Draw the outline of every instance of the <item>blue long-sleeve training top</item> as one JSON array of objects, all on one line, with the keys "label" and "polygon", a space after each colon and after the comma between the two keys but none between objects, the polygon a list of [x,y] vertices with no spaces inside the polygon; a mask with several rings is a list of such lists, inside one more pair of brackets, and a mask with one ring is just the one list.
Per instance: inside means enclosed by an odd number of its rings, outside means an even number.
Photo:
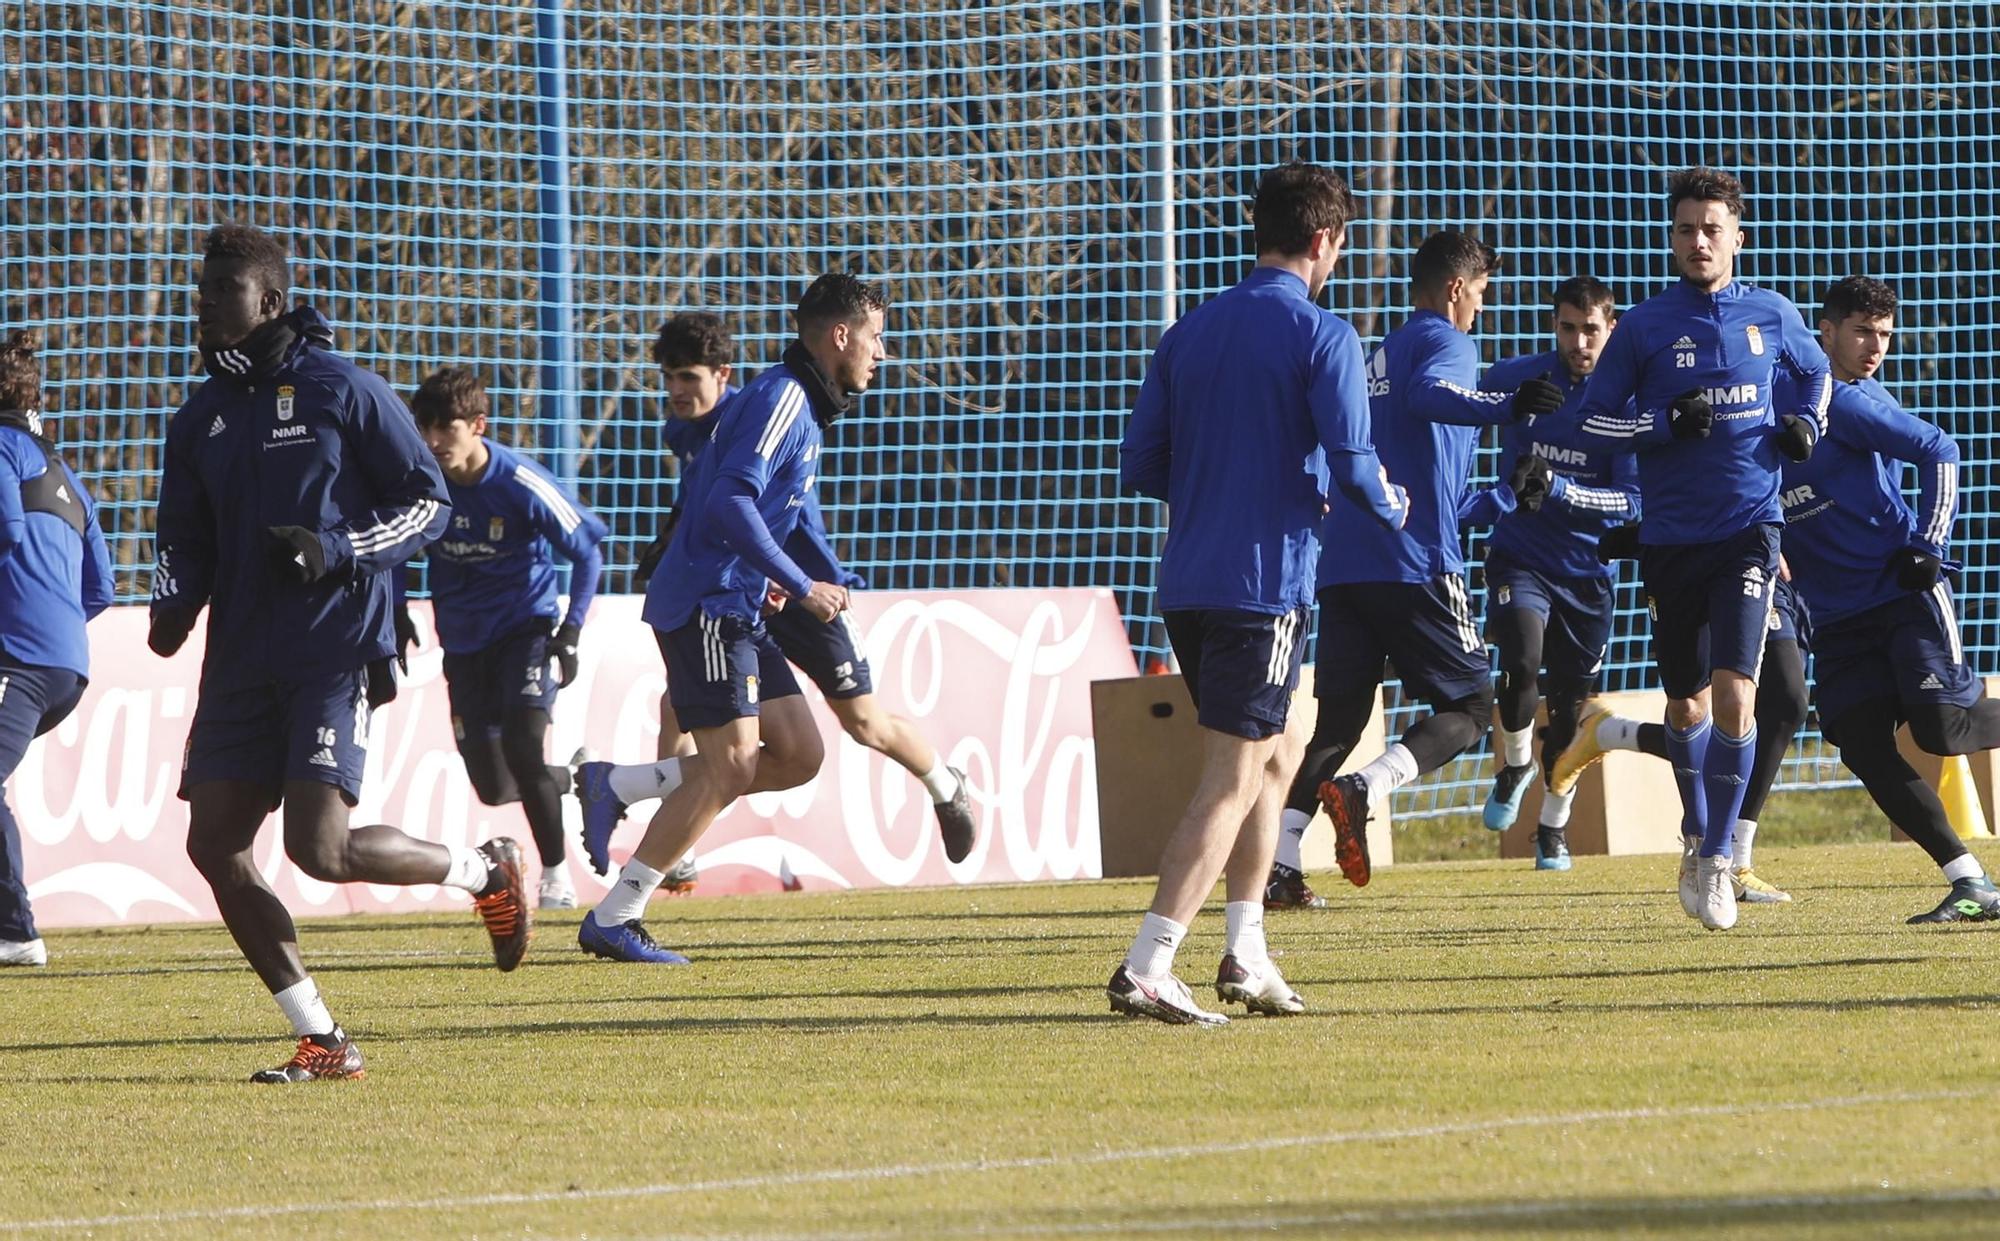
[{"label": "blue long-sleeve training top", "polygon": [[[1758,524],[1781,521],[1777,482],[1784,460],[1772,437],[1783,414],[1804,416],[1823,435],[1831,381],[1826,358],[1793,304],[1778,294],[1736,280],[1713,294],[1682,280],[1622,315],[1587,383],[1578,424],[1585,443],[1611,452],[1637,452],[1643,506],[1640,541],[1650,545],[1701,544],[1723,539]],[[1675,399],[1690,391],[1702,391],[1715,412],[1708,437],[1673,440],[1668,412]],[[1774,409],[1774,385],[1787,372],[1799,397],[1793,409]]]},{"label": "blue long-sleeve training top", "polygon": [[1361,345],[1349,324],[1311,302],[1304,279],[1276,267],[1258,267],[1232,288],[1189,312],[1165,332],[1147,370],[1120,452],[1120,477],[1125,488],[1169,503],[1169,526],[1156,585],[1161,611],[1221,608],[1275,615],[1305,606],[1312,598],[1319,548],[1315,533],[1330,493],[1375,525],[1401,520],[1400,500],[1389,488],[1371,441]]},{"label": "blue long-sleeve training top", "polygon": [[84,625],[110,605],[113,595],[112,568],[105,540],[97,521],[95,502],[74,472],[47,441],[0,414],[0,651],[21,665],[67,669],[81,677],[89,675],[89,647]]},{"label": "blue long-sleeve training top", "polygon": [[554,556],[559,555],[573,565],[566,623],[582,626],[594,597],[603,565],[599,545],[608,528],[568,490],[528,457],[488,440],[489,461],[481,478],[467,485],[446,478],[453,512],[445,535],[429,547],[430,579],[440,645],[450,655],[479,651],[534,617],[554,620],[558,611],[559,591]]},{"label": "blue long-sleeve training top", "polygon": [[[1783,544],[1796,588],[1805,596],[1816,624],[1830,624],[1910,593],[1898,584],[1891,562],[1899,552],[1914,548],[1945,559],[1956,514],[1959,450],[1952,438],[1935,426],[1905,412],[1881,384],[1873,380],[1835,384],[1826,433],[1808,461],[1784,466],[1782,498],[1786,521]],[[1920,489],[1919,506],[1913,511],[1901,491],[1902,462],[1916,465]]]}]

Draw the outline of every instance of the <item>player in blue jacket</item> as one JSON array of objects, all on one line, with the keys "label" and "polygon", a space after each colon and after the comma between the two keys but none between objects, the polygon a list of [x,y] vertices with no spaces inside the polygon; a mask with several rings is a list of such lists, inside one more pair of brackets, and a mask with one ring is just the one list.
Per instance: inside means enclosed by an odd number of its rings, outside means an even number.
[{"label": "player in blue jacket", "polygon": [[422,841],[384,824],[349,828],[349,812],[359,793],[371,709],[394,695],[391,570],[445,530],[449,514],[445,483],[401,401],[385,381],[332,352],[327,322],[310,309],[289,309],[289,256],[277,239],[249,225],[225,224],[208,234],[196,298],[199,346],[210,376],[174,415],[168,427],[158,501],[150,647],[163,657],[175,654],[207,607],[206,648],[180,787],[190,807],[188,848],[235,940],[301,1039],[291,1061],[253,1075],[255,1081],[280,1083],[360,1076],[361,1053],[335,1022],[299,957],[295,925],[255,865],[252,846],[265,818],[282,804],[285,851],[308,876],[328,883],[445,884],[472,893],[503,971],[518,966],[530,933],[519,848],[507,837],[473,848]]},{"label": "player in blue jacket", "polygon": [[[1895,729],[1907,721],[1912,741],[1932,755],[1961,755],[2000,746],[2000,701],[1989,699],[1962,651],[1947,574],[1955,569],[1949,547],[1956,509],[1959,449],[1944,431],[1907,413],[1875,378],[1893,337],[1897,298],[1881,281],[1856,276],[1835,283],[1826,297],[1819,325],[1835,384],[1826,435],[1810,458],[1784,468],[1785,546],[1793,574],[1813,613],[1818,704],[1823,730],[1887,816],[1928,853],[1952,887],[1938,906],[1911,923],[2000,920],[2000,892],[1951,828],[1939,798],[1898,752]],[[1920,501],[1913,511],[1901,490],[1905,463],[1916,467]]]},{"label": "player in blue jacket", "polygon": [[[1585,701],[1598,686],[1613,619],[1612,570],[1598,555],[1599,536],[1609,527],[1637,521],[1640,512],[1634,457],[1583,444],[1566,417],[1580,407],[1586,382],[1617,322],[1617,307],[1610,289],[1592,276],[1575,276],[1556,286],[1551,314],[1557,349],[1500,361],[1480,376],[1483,391],[1513,391],[1529,378],[1547,378],[1564,392],[1564,405],[1551,415],[1500,429],[1501,461],[1511,469],[1509,492],[1520,502],[1495,520],[1486,558],[1487,636],[1498,652],[1496,778],[1483,812],[1489,830],[1510,828],[1537,767],[1532,758],[1533,724],[1545,690],[1549,722],[1543,737],[1544,770],[1569,743]],[[1565,834],[1573,793],[1544,792],[1537,831],[1536,867],[1545,870],[1568,870],[1571,864]]]},{"label": "player in blue jacket", "polygon": [[823,760],[823,745],[798,685],[764,620],[768,607],[800,607],[822,623],[832,623],[847,606],[847,587],[809,575],[783,550],[816,486],[823,428],[865,392],[886,356],[883,339],[888,301],[881,291],[847,273],[830,273],[811,284],[794,313],[799,335],[780,361],[725,405],[695,468],[684,478],[680,521],[648,585],[643,615],[657,635],[668,670],[668,687],[677,720],[694,737],[698,760],[684,765],[684,778],[662,801],[643,839],[600,904],[582,921],[578,944],[586,951],[612,960],[681,964],[687,959],[655,943],[643,924],[645,904],[674,865],[730,803],[754,788],[783,789],[811,780]]},{"label": "player in blue jacket", "polygon": [[[0,784],[11,778],[33,739],[58,725],[75,709],[87,682],[90,652],[84,625],[112,602],[112,568],[92,498],[43,433],[41,376],[33,334],[17,330],[0,347]],[[4,799],[0,797],[0,966],[45,966],[48,951],[35,926],[29,902],[19,828]]]},{"label": "player in blue jacket", "polygon": [[[1756,756],[1756,687],[1778,569],[1780,467],[1785,459],[1805,459],[1824,430],[1829,383],[1825,356],[1789,300],[1734,279],[1735,258],[1742,244],[1742,184],[1727,174],[1697,167],[1669,179],[1670,245],[1682,280],[1626,313],[1587,385],[1579,426],[1586,443],[1608,450],[1637,452],[1644,514],[1640,527],[1641,571],[1653,620],[1653,650],[1668,700],[1668,746],[1684,808],[1680,893],[1684,911],[1711,929],[1727,929],[1737,920],[1729,843]],[[1797,407],[1774,408],[1774,388],[1782,371],[1796,384]]]},{"label": "player in blue jacket", "polygon": [[1228,1018],[1202,1009],[1172,970],[1176,951],[1220,872],[1227,877],[1226,941],[1215,984],[1218,997],[1273,1016],[1305,1008],[1270,959],[1263,932],[1261,891],[1276,842],[1280,799],[1299,761],[1299,728],[1288,729],[1288,708],[1299,677],[1319,550],[1314,531],[1331,493],[1375,525],[1392,530],[1408,515],[1408,497],[1388,480],[1371,444],[1361,348],[1351,326],[1313,303],[1340,256],[1355,203],[1341,177],[1319,166],[1289,163],[1264,175],[1254,202],[1257,265],[1237,285],[1193,310],[1165,331],[1147,370],[1120,452],[1121,481],[1132,491],[1168,502],[1168,529],[1157,584],[1159,606],[1203,733],[1202,771],[1196,793],[1162,851],[1157,888],[1132,945],[1106,987],[1112,1010],[1175,1024],[1223,1024]]},{"label": "player in blue jacket", "polygon": [[[1359,887],[1371,878],[1365,835],[1370,809],[1403,784],[1444,764],[1483,736],[1492,707],[1486,647],[1469,612],[1458,526],[1479,429],[1552,412],[1562,403],[1563,391],[1544,377],[1529,377],[1513,392],[1479,391],[1477,350],[1469,336],[1500,258],[1492,246],[1469,235],[1446,231],[1425,239],[1411,265],[1413,316],[1383,339],[1366,364],[1373,444],[1388,475],[1410,491],[1410,520],[1399,529],[1386,528],[1345,496],[1332,497],[1322,528],[1317,580],[1320,613],[1315,682],[1319,718],[1286,802],[1277,852],[1264,895],[1267,906],[1296,907],[1324,904],[1304,881],[1299,844],[1317,806],[1324,804],[1334,825],[1337,861],[1348,880]],[[1433,711],[1357,772],[1333,778],[1363,734],[1388,660],[1408,690]]]},{"label": "player in blue jacket", "polygon": [[[470,369],[453,365],[426,377],[410,403],[416,422],[447,483],[452,511],[448,532],[427,549],[430,589],[450,701],[454,737],[477,795],[487,806],[521,802],[540,857],[539,909],[573,908],[577,899],[566,867],[561,798],[570,788],[569,771],[545,762],[544,749],[557,691],[577,676],[579,638],[598,586],[605,524],[537,463],[486,437],[490,402],[485,387]],[[567,610],[559,614],[556,554],[572,565]]]}]

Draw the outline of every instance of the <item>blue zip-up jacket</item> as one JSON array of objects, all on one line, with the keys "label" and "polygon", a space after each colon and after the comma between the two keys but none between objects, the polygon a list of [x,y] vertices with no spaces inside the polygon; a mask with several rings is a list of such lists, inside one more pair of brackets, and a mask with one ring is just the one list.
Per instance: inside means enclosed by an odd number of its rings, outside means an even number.
[{"label": "blue zip-up jacket", "polygon": [[[1816,625],[1836,622],[1910,593],[1898,584],[1891,562],[1899,551],[1916,548],[1945,560],[1955,517],[1959,448],[1944,431],[1905,412],[1878,381],[1835,384],[1826,432],[1808,461],[1784,467],[1782,497],[1786,521],[1783,543],[1796,588],[1806,597]],[[1901,493],[1902,461],[1918,466],[1920,504],[1914,513]]]},{"label": "blue zip-up jacket", "polygon": [[[1792,303],[1778,294],[1736,280],[1711,295],[1682,280],[1622,315],[1587,384],[1578,424],[1585,443],[1609,451],[1639,453],[1639,480],[1644,507],[1639,540],[1646,545],[1711,544],[1757,525],[1782,521],[1777,485],[1784,460],[1772,435],[1786,412],[1808,418],[1823,436],[1831,381],[1827,359]],[[1703,390],[1715,413],[1707,438],[1673,440],[1667,412],[1675,399],[1690,390]],[[1774,387],[1781,373],[1788,372],[1800,397],[1794,409],[1774,409]]]},{"label": "blue zip-up jacket", "polygon": [[572,564],[570,600],[565,623],[582,627],[595,594],[602,567],[599,545],[608,528],[541,467],[522,454],[488,440],[489,463],[479,481],[465,486],[446,477],[452,511],[447,533],[428,548],[430,579],[440,646],[453,655],[479,651],[534,617],[555,619],[559,593],[553,553],[558,553]]},{"label": "blue zip-up jacket", "polygon": [[[210,376],[172,417],[167,432],[156,519],[153,612],[210,610],[201,687],[205,691],[269,683],[298,683],[330,673],[357,669],[394,652],[392,570],[445,531],[450,511],[445,480],[402,401],[386,381],[329,350],[330,329],[316,311],[291,312],[301,335],[271,374]],[[268,527],[290,525],[317,531],[328,568],[324,578],[303,585],[282,564]]]},{"label": "blue zip-up jacket", "polygon": [[1379,344],[1366,363],[1374,445],[1388,476],[1409,491],[1409,517],[1401,530],[1386,529],[1340,497],[1333,499],[1320,536],[1329,553],[1320,558],[1318,586],[1360,582],[1426,583],[1464,568],[1458,524],[1480,426],[1512,422],[1512,393],[1480,392],[1478,384],[1478,353],[1472,339],[1434,310],[1418,310]]},{"label": "blue zip-up jacket", "polygon": [[1189,312],[1164,332],[1146,373],[1119,455],[1122,485],[1170,504],[1170,519],[1157,584],[1161,611],[1221,608],[1278,616],[1311,603],[1319,548],[1315,533],[1332,484],[1359,520],[1381,525],[1403,517],[1401,495],[1390,487],[1371,443],[1361,344],[1349,324],[1311,302],[1304,279],[1277,267],[1258,267],[1232,288]]},{"label": "blue zip-up jacket", "polygon": [[1487,548],[1533,571],[1553,577],[1611,577],[1612,569],[1597,559],[1598,538],[1605,528],[1639,520],[1640,506],[1636,460],[1630,453],[1612,453],[1578,435],[1576,426],[1586,384],[1573,377],[1557,351],[1502,360],[1487,369],[1480,378],[1481,390],[1511,392],[1531,378],[1544,377],[1565,391],[1563,407],[1530,423],[1509,423],[1499,430],[1500,470],[1504,476],[1521,455],[1532,453],[1549,462],[1553,477],[1550,493],[1538,511],[1515,508],[1496,516]]},{"label": "blue zip-up jacket", "polygon": [[782,550],[815,488],[822,435],[819,417],[805,386],[785,362],[772,367],[701,421],[709,426],[709,443],[693,447],[694,460],[682,479],[679,524],[658,569],[650,579],[642,616],[657,631],[670,633],[699,614],[754,619],[760,615],[768,582],[796,597],[806,593],[814,580]]},{"label": "blue zip-up jacket", "polygon": [[72,469],[43,441],[23,427],[0,421],[0,649],[10,659],[26,666],[60,668],[88,677],[89,646],[84,627],[113,599],[112,568],[105,540],[97,521],[95,503]]}]

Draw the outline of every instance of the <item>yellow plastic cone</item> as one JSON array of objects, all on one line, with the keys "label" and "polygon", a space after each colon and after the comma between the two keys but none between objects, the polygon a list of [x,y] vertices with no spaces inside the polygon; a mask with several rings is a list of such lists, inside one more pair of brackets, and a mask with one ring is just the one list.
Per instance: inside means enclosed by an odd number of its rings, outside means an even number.
[{"label": "yellow plastic cone", "polygon": [[1943,759],[1937,790],[1946,812],[1949,823],[1960,838],[1989,837],[1995,835],[1988,825],[1968,761],[1965,756],[1950,756]]}]

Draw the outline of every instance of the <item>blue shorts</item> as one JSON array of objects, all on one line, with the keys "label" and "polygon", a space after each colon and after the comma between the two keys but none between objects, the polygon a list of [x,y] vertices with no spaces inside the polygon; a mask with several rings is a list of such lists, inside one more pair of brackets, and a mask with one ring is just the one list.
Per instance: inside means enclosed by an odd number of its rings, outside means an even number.
[{"label": "blue shorts", "polygon": [[802,693],[785,657],[764,622],[727,614],[712,616],[699,611],[685,624],[671,632],[656,631],[656,638],[667,667],[669,698],[682,731],[721,727],[737,719],[759,716],[761,702]]},{"label": "blue shorts", "polygon": [[1276,616],[1233,609],[1170,610],[1163,615],[1168,636],[1202,728],[1256,741],[1283,733],[1302,665],[1304,641],[1310,620],[1309,608],[1302,608]]},{"label": "blue shorts", "polygon": [[1385,659],[1410,693],[1435,707],[1482,692],[1493,676],[1484,641],[1471,617],[1463,577],[1450,573],[1428,583],[1375,582],[1332,585],[1319,592],[1320,620],[1316,658],[1315,695],[1325,697],[1347,692],[1360,684],[1377,685],[1383,681]]},{"label": "blue shorts", "polygon": [[1818,709],[1829,734],[1837,732],[1842,715],[1860,706],[1891,699],[1902,708],[1917,704],[1948,704],[1968,708],[1983,697],[1983,683],[1965,662],[1948,588],[1942,582],[1928,591],[1909,595],[1816,628],[1813,648]]},{"label": "blue shorts", "polygon": [[1779,528],[1763,523],[1709,545],[1641,546],[1641,574],[1651,618],[1654,656],[1664,690],[1670,699],[1691,699],[1711,683],[1714,669],[1726,669],[1756,680],[1759,674],[1777,577]]},{"label": "blue shorts", "polygon": [[1781,577],[1775,587],[1772,609],[1767,625],[1767,642],[1792,641],[1803,650],[1811,650],[1812,627],[1808,608],[1804,599],[1789,581]]},{"label": "blue shorts", "polygon": [[872,693],[872,675],[862,647],[859,631],[850,614],[842,611],[831,623],[820,621],[794,602],[765,618],[766,627],[787,660],[805,672],[828,700],[853,698]]},{"label": "blue shorts", "polygon": [[366,668],[321,675],[303,684],[272,683],[200,694],[187,741],[179,796],[185,800],[194,786],[217,781],[245,782],[266,789],[272,810],[280,805],[286,781],[316,781],[337,787],[350,807],[358,801],[365,761],[370,709]]},{"label": "blue shorts", "polygon": [[549,665],[550,621],[538,618],[476,651],[463,654],[445,654],[443,664],[454,733],[458,740],[500,728],[504,715],[513,710],[553,711],[557,690]]},{"label": "blue shorts", "polygon": [[1613,620],[1612,586],[1609,577],[1576,577],[1551,575],[1526,567],[1500,553],[1492,554],[1485,565],[1489,626],[1495,613],[1506,608],[1525,608],[1535,613],[1544,624],[1543,664],[1549,679],[1593,688],[1600,676]]}]

